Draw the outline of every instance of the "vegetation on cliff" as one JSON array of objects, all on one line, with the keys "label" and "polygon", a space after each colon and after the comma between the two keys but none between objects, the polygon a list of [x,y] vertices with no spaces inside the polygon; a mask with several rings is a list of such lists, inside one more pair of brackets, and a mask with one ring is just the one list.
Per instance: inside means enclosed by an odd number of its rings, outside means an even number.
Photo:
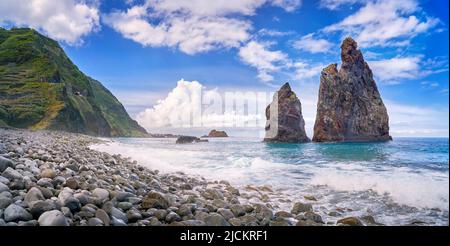
[{"label": "vegetation on cliff", "polygon": [[83,133],[93,135],[112,137],[116,136],[137,137],[147,136],[147,132],[134,121],[130,117],[120,102],[99,82],[85,75],[71,61],[57,42],[42,35],[33,29],[25,28],[15,28],[8,30],[0,28],[0,126],[5,125],[16,127],[34,129],[49,129]]}]

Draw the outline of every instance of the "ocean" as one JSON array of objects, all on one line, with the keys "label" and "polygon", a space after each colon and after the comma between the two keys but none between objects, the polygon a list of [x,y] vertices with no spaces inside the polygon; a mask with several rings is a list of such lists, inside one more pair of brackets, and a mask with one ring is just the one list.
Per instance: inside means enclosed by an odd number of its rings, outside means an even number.
[{"label": "ocean", "polygon": [[[247,138],[231,137],[209,139],[210,143],[201,143],[181,145],[175,144],[175,139],[166,139],[148,138],[144,139],[124,138],[113,139],[106,144],[92,146],[93,149],[129,157],[137,161],[141,165],[164,172],[182,172],[193,175],[199,175],[210,180],[226,180],[239,188],[248,185],[270,185],[272,189],[280,194],[280,198],[273,202],[276,209],[290,211],[294,201],[304,201],[304,195],[313,196],[318,200],[312,203],[322,211],[340,211],[341,217],[372,215],[377,222],[387,225],[403,225],[413,223],[417,225],[448,225],[449,219],[449,138],[395,138],[394,141],[377,143],[315,143],[293,144],[270,144],[261,142],[259,138]],[[323,212],[322,216],[325,222],[337,219]]]}]

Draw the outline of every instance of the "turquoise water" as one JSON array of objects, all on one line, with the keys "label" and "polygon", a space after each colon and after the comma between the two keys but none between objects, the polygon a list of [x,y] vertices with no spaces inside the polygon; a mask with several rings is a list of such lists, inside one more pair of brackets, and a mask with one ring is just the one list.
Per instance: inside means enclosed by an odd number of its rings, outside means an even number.
[{"label": "turquoise water", "polygon": [[117,139],[106,145],[94,146],[96,149],[131,157],[143,165],[164,172],[174,172],[178,171],[201,176],[213,180],[226,180],[237,186],[243,187],[248,184],[257,185],[270,185],[281,195],[272,201],[275,208],[289,210],[293,201],[302,201],[304,195],[314,195],[318,201],[313,203],[320,209],[325,220],[334,220],[322,211],[346,210],[342,216],[356,216],[371,215],[379,222],[390,225],[400,225],[420,221],[427,225],[448,225],[449,195],[449,138],[397,138],[393,141],[381,143],[317,143],[295,144],[265,144],[258,139],[238,138],[225,139],[210,139],[210,143],[203,143],[183,145],[175,145],[175,139]]}]

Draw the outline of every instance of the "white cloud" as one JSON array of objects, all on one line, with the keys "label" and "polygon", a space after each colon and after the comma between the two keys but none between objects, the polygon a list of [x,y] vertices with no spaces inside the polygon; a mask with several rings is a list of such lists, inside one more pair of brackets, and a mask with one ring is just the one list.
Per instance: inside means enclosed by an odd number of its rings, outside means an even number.
[{"label": "white cloud", "polygon": [[409,40],[418,34],[426,31],[438,24],[439,20],[435,18],[426,16],[425,19],[420,19],[414,14],[420,10],[416,0],[380,0],[376,1],[369,1],[366,5],[362,7],[355,13],[347,17],[339,23],[333,24],[323,29],[323,31],[328,32],[340,31],[347,35],[353,35],[358,42],[361,47],[377,46],[404,46],[409,44]]},{"label": "white cloud", "polygon": [[[208,90],[197,81],[190,81],[180,80],[175,88],[163,99],[158,101],[153,107],[145,109],[137,115],[136,119],[140,125],[152,132],[156,129],[212,127],[234,127],[241,123],[243,127],[248,123],[252,123],[251,127],[256,127],[259,120],[262,128],[265,121],[264,112],[269,100],[269,96],[257,97],[257,93],[245,94],[243,91],[241,95],[233,94],[228,103],[235,106],[227,109],[226,94],[224,99],[217,89]],[[238,103],[243,97],[242,95],[250,95],[245,98],[248,99],[254,95],[253,100],[254,110],[249,111],[249,104],[244,102]],[[257,105],[262,105],[261,110],[256,110]],[[247,106],[247,112],[243,109]]]},{"label": "white cloud", "polygon": [[43,32],[52,38],[60,41],[64,41],[70,44],[77,44],[81,42],[83,37],[99,28],[99,12],[94,0],[89,5],[86,1],[76,0],[60,0],[56,1],[50,0],[31,0],[27,1],[13,0],[2,0],[0,3],[0,24],[10,23],[16,26],[25,26],[33,28]]},{"label": "white cloud", "polygon": [[[217,95],[218,90],[208,90],[196,81],[188,81],[180,80],[175,88],[164,98],[156,103],[155,106],[148,108],[139,113],[136,119],[141,125],[151,132],[173,132],[177,129],[184,128],[183,134],[191,134],[195,132],[198,134],[204,134],[206,129],[228,127],[236,129],[233,125],[238,121],[248,122],[257,121],[258,123],[257,127],[243,128],[249,130],[262,130],[264,126],[259,123],[265,123],[264,110],[259,110],[256,114],[244,113],[246,111],[241,108],[236,108],[229,110],[224,110],[221,106],[218,112],[208,111],[204,110],[204,104],[202,114],[194,114],[201,109],[202,104],[191,103],[201,97],[204,102],[207,95],[213,98]],[[448,106],[426,106],[412,105],[385,99],[384,100],[390,119],[390,133],[393,137],[408,136],[447,136],[449,131],[448,126],[449,115]],[[291,86],[300,98],[302,105],[302,110],[306,125],[305,126],[308,136],[312,137],[314,124],[316,115],[316,107],[318,94],[319,84],[315,82],[302,82],[298,83],[291,83]],[[258,98],[258,105],[262,105],[263,109],[270,102],[271,96],[264,98]],[[200,127],[193,127],[193,121],[201,122]],[[144,94],[138,93],[144,99]],[[444,92],[448,94],[448,90]]]},{"label": "white cloud", "polygon": [[248,20],[238,17],[254,15],[258,8],[266,4],[279,7],[291,12],[300,6],[301,0],[218,0],[214,1],[204,0],[194,0],[190,1],[178,0],[147,0],[144,4],[132,6],[125,11],[117,11],[104,16],[105,23],[127,38],[146,46],[157,47],[174,47],[187,54],[194,54],[219,49],[238,48],[250,38],[251,24]]},{"label": "white cloud", "polygon": [[142,126],[147,129],[164,127],[175,126],[181,127],[186,126],[191,126],[191,112],[199,110],[198,106],[192,103],[192,98],[201,98],[202,85],[196,81],[188,82],[190,81],[179,80],[177,85],[168,95],[165,99],[159,100],[155,106],[147,109],[137,115],[136,120]]},{"label": "white cloud", "polygon": [[258,35],[263,36],[277,37],[286,36],[294,34],[294,32],[292,31],[281,31],[270,29],[263,28],[258,31]]},{"label": "white cloud", "polygon": [[427,76],[448,71],[448,65],[445,60],[434,58],[436,59],[429,59],[423,60],[423,56],[419,55],[414,56],[398,57],[387,59],[372,61],[368,61],[369,67],[373,70],[374,77],[382,82],[390,84],[394,84],[398,83],[402,80],[415,79],[427,77]]},{"label": "white cloud", "polygon": [[294,48],[312,53],[320,53],[329,52],[333,45],[332,43],[324,39],[316,39],[314,38],[312,33],[307,35],[306,35],[294,42]]},{"label": "white cloud", "polygon": [[157,11],[161,13],[167,14],[171,14],[177,12],[182,12],[191,15],[214,16],[230,14],[237,13],[245,15],[251,15],[255,14],[255,10],[266,2],[265,0],[217,0],[213,1],[205,0],[192,0],[188,1],[182,0],[149,0],[148,5],[153,7]]},{"label": "white cloud", "polygon": [[291,12],[295,10],[301,5],[302,1],[300,0],[271,0],[273,1],[269,1],[272,5],[280,7],[289,12]]},{"label": "white cloud", "polygon": [[248,32],[251,27],[248,22],[231,18],[217,17],[201,17],[197,16],[173,17],[154,25],[149,21],[147,9],[143,6],[136,6],[127,10],[127,12],[116,12],[104,17],[105,22],[126,37],[145,46],[158,47],[175,47],[187,54],[192,54],[209,51],[214,49],[238,47],[250,37]]},{"label": "white cloud", "polygon": [[387,100],[385,102],[390,118],[390,132],[392,136],[448,136],[449,132],[448,124],[449,118],[448,107],[427,107],[403,104]]},{"label": "white cloud", "polygon": [[213,0],[215,1],[207,0],[188,0],[190,1],[182,0],[150,0],[146,3],[160,13],[168,14],[172,14],[176,12],[180,12],[191,15],[212,16],[222,16],[231,14],[254,15],[257,9],[265,4],[271,4],[269,5],[280,7],[287,11],[293,11],[301,5],[301,0]]},{"label": "white cloud", "polygon": [[251,66],[256,68],[258,71],[258,77],[263,81],[269,81],[273,80],[273,76],[269,74],[272,72],[278,71],[282,66],[288,62],[288,58],[286,54],[280,51],[272,51],[268,50],[268,45],[263,43],[259,43],[255,41],[250,41],[248,44],[240,48],[239,52],[239,56],[243,62]]},{"label": "white cloud", "polygon": [[332,10],[336,10],[337,9],[343,5],[352,4],[363,2],[365,2],[368,0],[321,0],[320,3],[320,7],[325,8]]},{"label": "white cloud", "polygon": [[382,81],[387,81],[392,80],[396,81],[400,79],[411,79],[418,78],[419,74],[421,58],[418,56],[414,56],[410,57],[397,57],[389,59],[374,61],[368,61],[369,65],[372,70],[375,77]]},{"label": "white cloud", "polygon": [[316,78],[320,75],[322,70],[326,67],[324,64],[318,64],[312,65],[306,62],[300,61],[298,61],[293,64],[293,66],[295,69],[295,73],[294,78],[301,81],[309,79]]}]

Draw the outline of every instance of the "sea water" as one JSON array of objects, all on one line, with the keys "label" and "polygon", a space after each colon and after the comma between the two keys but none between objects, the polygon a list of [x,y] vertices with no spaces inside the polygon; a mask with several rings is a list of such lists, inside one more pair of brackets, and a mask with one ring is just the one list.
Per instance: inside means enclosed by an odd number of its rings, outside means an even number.
[{"label": "sea water", "polygon": [[146,167],[164,172],[174,172],[181,171],[188,174],[199,175],[211,180],[226,180],[238,187],[248,185],[271,185],[273,189],[287,198],[292,203],[279,203],[279,208],[289,211],[294,201],[301,201],[304,195],[311,195],[315,197],[314,207],[318,207],[325,221],[331,221],[336,218],[328,216],[326,211],[340,211],[341,216],[357,216],[372,215],[377,222],[389,225],[401,225],[413,223],[427,225],[448,225],[449,211],[449,138],[395,138],[394,141],[375,143],[320,143],[286,144],[264,143],[258,138],[210,138],[208,143],[184,144],[175,144],[175,139],[164,139],[148,138],[144,139],[124,138],[114,139],[106,144],[91,147],[95,149],[133,158]]}]

